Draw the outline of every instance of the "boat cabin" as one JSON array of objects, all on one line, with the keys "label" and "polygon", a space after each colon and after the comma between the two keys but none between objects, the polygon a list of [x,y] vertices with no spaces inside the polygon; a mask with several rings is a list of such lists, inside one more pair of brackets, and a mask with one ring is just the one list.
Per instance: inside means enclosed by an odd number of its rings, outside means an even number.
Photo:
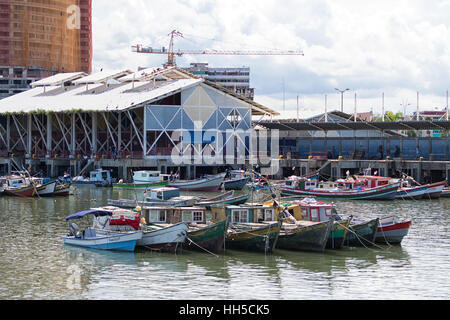
[{"label": "boat cabin", "polygon": [[202,207],[155,207],[142,207],[142,216],[145,220],[147,224],[153,223],[162,224],[173,224],[183,222],[190,224],[191,223],[203,224],[206,223],[206,208]]},{"label": "boat cabin", "polygon": [[358,175],[354,176],[366,186],[364,187],[372,188],[380,186],[389,184],[391,179],[392,178],[386,177],[369,175],[365,175],[361,176]]},{"label": "boat cabin", "polygon": [[110,172],[109,170],[97,169],[95,170],[90,172],[89,181],[92,182],[109,182],[113,181],[111,179]]},{"label": "boat cabin", "polygon": [[335,205],[332,203],[319,202],[312,198],[304,198],[306,199],[292,201],[297,204],[301,207],[301,219],[304,220],[318,222],[324,221],[328,221],[332,215],[336,215]]},{"label": "boat cabin", "polygon": [[212,221],[216,222],[224,219],[228,217],[231,224],[236,223],[259,223],[267,221],[278,221],[278,210],[275,210],[272,206],[259,204],[246,203],[239,205],[232,205],[224,207],[220,206],[211,206],[212,216]]},{"label": "boat cabin", "polygon": [[178,188],[170,187],[162,187],[158,188],[154,188],[149,190],[151,195],[146,198],[146,201],[163,201],[168,200],[175,197],[179,197],[180,196],[180,192]]},{"label": "boat cabin", "polygon": [[29,185],[29,179],[19,176],[14,175],[14,176],[5,177],[1,179],[1,184],[6,187],[10,187],[17,188],[27,186]]},{"label": "boat cabin", "polygon": [[154,171],[143,170],[139,171],[134,171],[133,174],[133,182],[136,184],[142,184],[153,183],[163,181],[163,177],[161,175],[160,171]]}]

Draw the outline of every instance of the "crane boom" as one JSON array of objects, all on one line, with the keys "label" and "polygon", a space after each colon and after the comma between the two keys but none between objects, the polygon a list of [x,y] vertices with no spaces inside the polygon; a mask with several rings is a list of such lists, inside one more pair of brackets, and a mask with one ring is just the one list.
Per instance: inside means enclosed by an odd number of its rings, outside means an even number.
[{"label": "crane boom", "polygon": [[191,54],[198,55],[196,54],[215,55],[300,55],[304,55],[302,51],[296,50],[279,50],[257,51],[250,51],[228,50],[180,50],[174,51],[173,46],[173,42],[174,36],[178,36],[183,37],[181,33],[175,30],[168,34],[171,36],[169,46],[169,50],[164,47],[160,49],[149,47],[145,47],[139,44],[132,47],[132,51],[139,53],[160,54],[164,54],[168,55],[168,60],[167,65],[175,65],[174,55],[181,56],[185,54]]}]

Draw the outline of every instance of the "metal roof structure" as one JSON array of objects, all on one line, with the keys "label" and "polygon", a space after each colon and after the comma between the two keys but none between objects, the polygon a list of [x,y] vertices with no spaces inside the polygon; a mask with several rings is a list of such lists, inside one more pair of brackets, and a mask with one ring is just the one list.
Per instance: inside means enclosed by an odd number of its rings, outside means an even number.
[{"label": "metal roof structure", "polygon": [[201,83],[213,87],[250,105],[253,115],[279,115],[276,111],[261,105],[255,102],[176,67],[149,68],[134,73],[127,69],[116,71],[103,71],[87,75],[83,73],[61,73],[51,77],[40,80],[32,85],[32,89],[0,100],[0,114],[43,111],[47,112],[80,111],[122,111],[151,103]]},{"label": "metal roof structure", "polygon": [[379,122],[351,121],[329,122],[307,122],[303,120],[298,122],[296,120],[288,121],[260,121],[256,123],[268,129],[308,131],[352,130],[380,130],[378,131],[387,130],[450,130],[450,121],[389,121]]}]

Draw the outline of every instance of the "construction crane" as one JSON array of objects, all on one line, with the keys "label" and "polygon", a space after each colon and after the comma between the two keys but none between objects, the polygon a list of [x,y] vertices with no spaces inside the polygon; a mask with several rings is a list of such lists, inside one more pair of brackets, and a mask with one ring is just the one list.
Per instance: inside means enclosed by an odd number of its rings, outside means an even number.
[{"label": "construction crane", "polygon": [[170,36],[169,48],[162,47],[162,49],[157,49],[150,47],[143,47],[142,45],[138,45],[132,46],[132,51],[138,53],[161,54],[168,54],[167,66],[175,66],[175,55],[180,56],[187,54],[194,54],[217,55],[300,55],[304,55],[302,51],[291,50],[285,51],[278,50],[260,51],[237,51],[227,50],[223,51],[215,50],[180,50],[174,51],[174,36],[183,37],[182,33],[176,30],[173,30],[167,35]]}]

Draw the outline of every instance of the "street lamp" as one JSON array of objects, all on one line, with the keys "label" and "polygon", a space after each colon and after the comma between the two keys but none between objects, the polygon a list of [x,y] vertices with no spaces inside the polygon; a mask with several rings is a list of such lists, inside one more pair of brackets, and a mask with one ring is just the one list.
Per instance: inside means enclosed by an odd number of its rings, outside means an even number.
[{"label": "street lamp", "polygon": [[337,88],[334,89],[341,93],[341,112],[343,112],[343,94],[345,91],[349,91],[350,89],[348,88],[344,90],[341,90]]}]

